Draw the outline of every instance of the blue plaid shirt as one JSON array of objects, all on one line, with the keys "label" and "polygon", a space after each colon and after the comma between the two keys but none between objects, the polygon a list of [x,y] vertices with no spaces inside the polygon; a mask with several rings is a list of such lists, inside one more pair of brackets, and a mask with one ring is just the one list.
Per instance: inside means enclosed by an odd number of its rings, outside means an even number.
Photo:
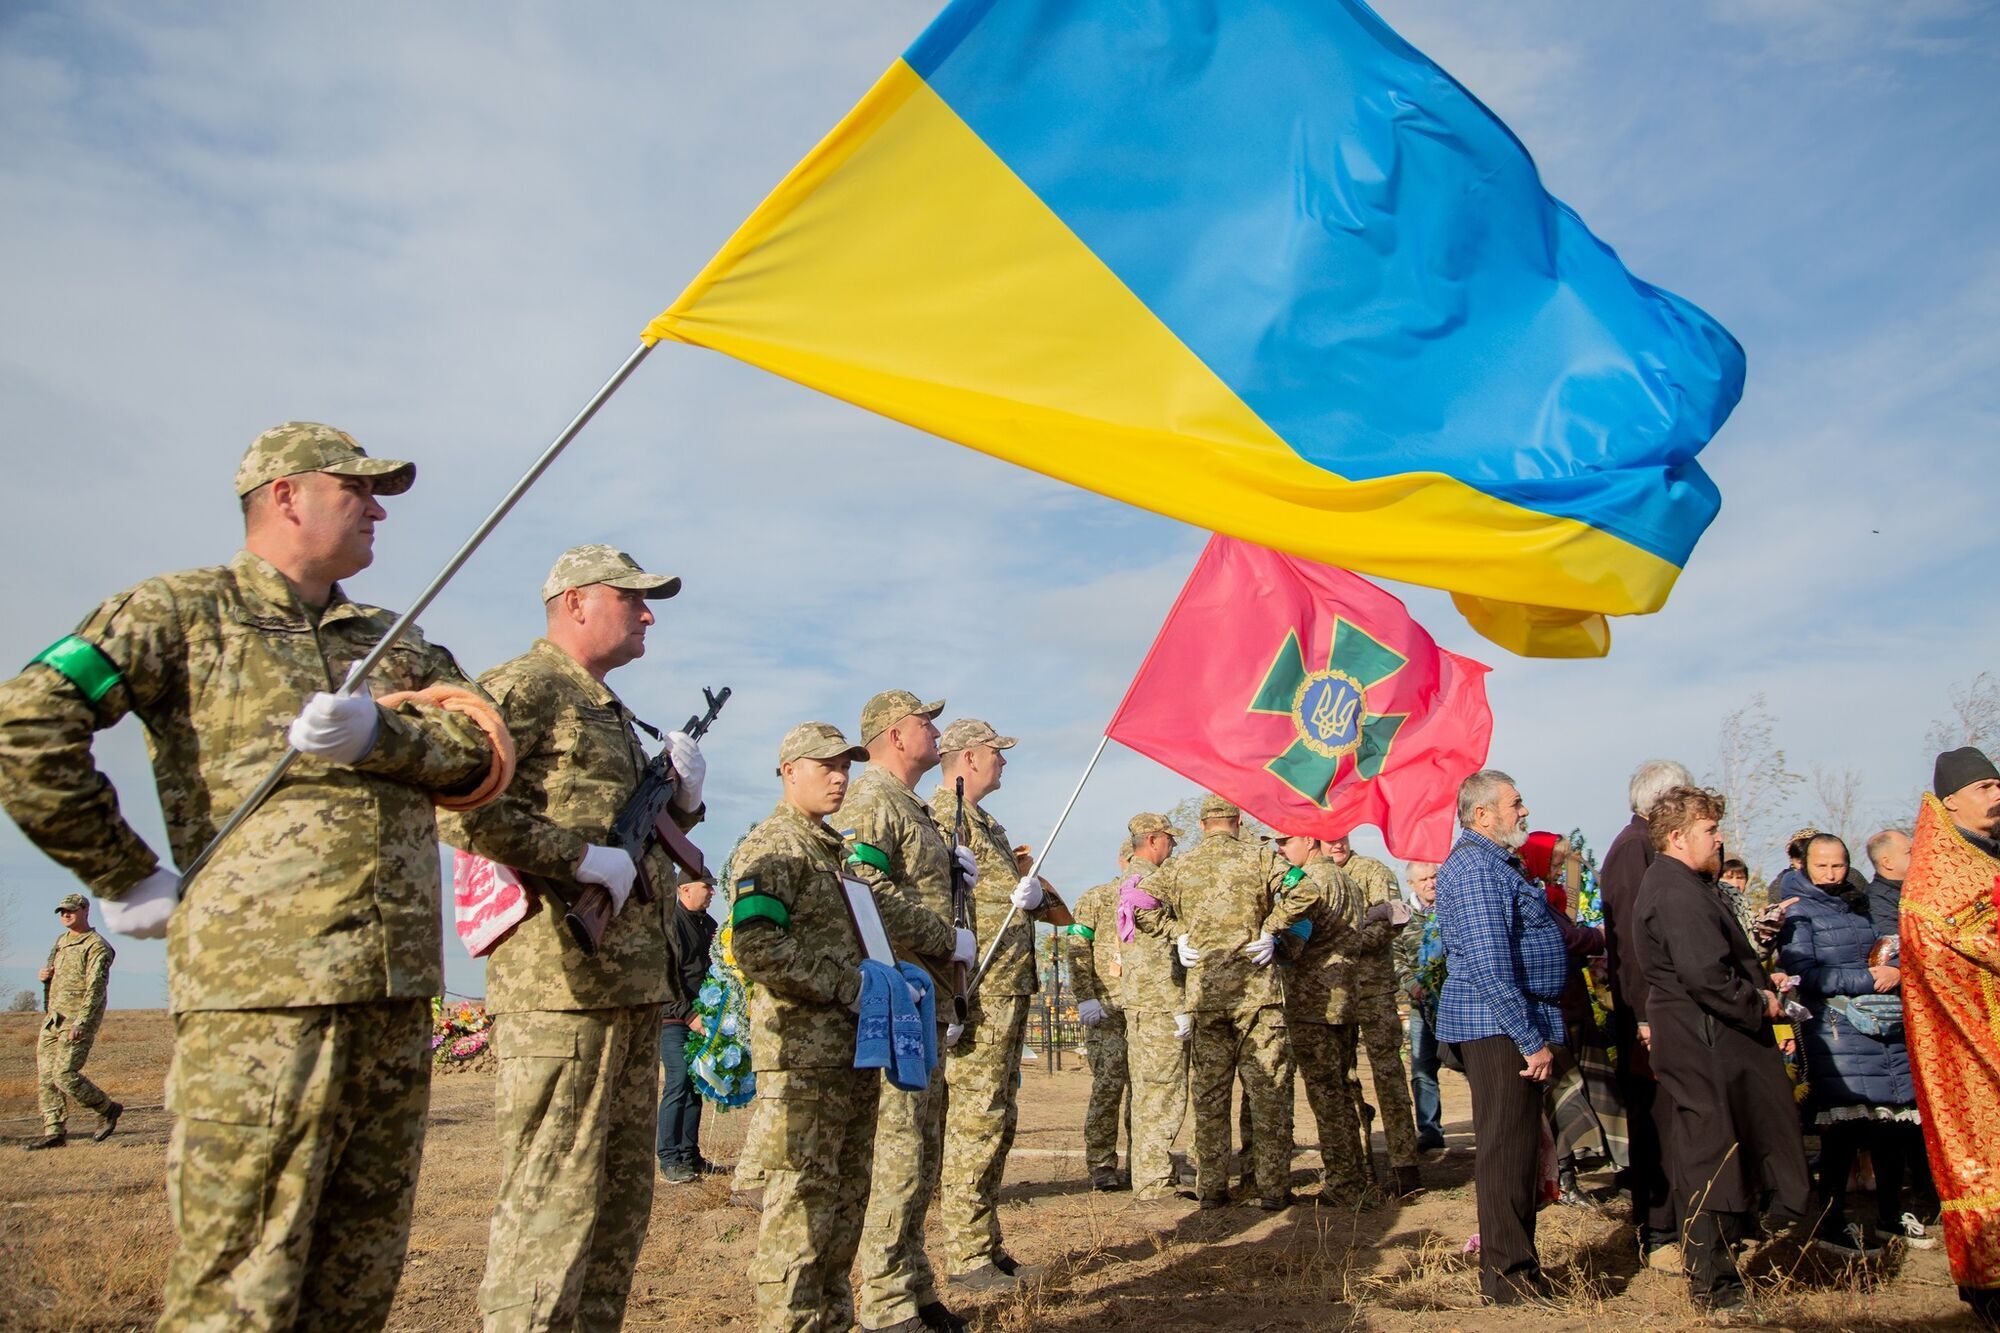
[{"label": "blue plaid shirt", "polygon": [[1559,1003],[1570,969],[1563,934],[1542,891],[1525,878],[1509,852],[1483,835],[1465,829],[1438,873],[1435,912],[1447,959],[1447,975],[1439,1001],[1436,1027],[1439,1041],[1460,1042],[1505,1034],[1526,1056],[1567,1039]]}]

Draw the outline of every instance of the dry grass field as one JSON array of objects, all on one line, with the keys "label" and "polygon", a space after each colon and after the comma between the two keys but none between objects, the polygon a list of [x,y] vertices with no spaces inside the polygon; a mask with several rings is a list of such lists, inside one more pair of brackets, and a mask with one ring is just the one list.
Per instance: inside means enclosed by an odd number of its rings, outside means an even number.
[{"label": "dry grass field", "polygon": [[[1190,1204],[1135,1205],[1128,1194],[1094,1194],[1084,1179],[1078,1128],[1088,1079],[1073,1055],[1058,1074],[1032,1064],[1024,1077],[1022,1129],[1007,1174],[1003,1219],[1012,1253],[1045,1269],[1034,1287],[1006,1298],[958,1302],[987,1333],[1199,1328],[1235,1332],[1302,1329],[1675,1328],[1698,1324],[1677,1277],[1637,1269],[1619,1204],[1596,1214],[1556,1207],[1541,1214],[1543,1262],[1570,1294],[1559,1313],[1482,1310],[1462,1245],[1474,1226],[1468,1105],[1462,1080],[1445,1075],[1450,1158],[1424,1169],[1432,1188],[1413,1201],[1358,1210],[1304,1205],[1274,1217],[1249,1207],[1202,1214]],[[152,1327],[172,1238],[162,1177],[169,1118],[159,1109],[133,1109],[110,1142],[30,1155],[17,1145],[34,1133],[33,1015],[0,1017],[0,1327],[11,1329],[127,1329]],[[390,1326],[410,1330],[476,1329],[475,1298],[496,1171],[487,1143],[492,1077],[472,1072],[437,1078],[410,1256]],[[752,1324],[745,1270],[755,1242],[756,1214],[729,1204],[726,1176],[660,1190],[629,1310],[630,1329],[748,1329]],[[1968,1328],[1940,1251],[1894,1254],[1873,1271],[1828,1266],[1813,1255],[1775,1247],[1752,1257],[1761,1326],[1819,1330]],[[134,1108],[159,1108],[170,1045],[169,1020],[157,1010],[110,1014],[89,1069],[108,1091]],[[746,1118],[741,1112],[706,1119],[705,1152],[732,1161]],[[1310,1196],[1316,1156],[1307,1145],[1296,1162],[1300,1192]],[[1312,1121],[1301,1098],[1298,1137],[1310,1146]]]}]

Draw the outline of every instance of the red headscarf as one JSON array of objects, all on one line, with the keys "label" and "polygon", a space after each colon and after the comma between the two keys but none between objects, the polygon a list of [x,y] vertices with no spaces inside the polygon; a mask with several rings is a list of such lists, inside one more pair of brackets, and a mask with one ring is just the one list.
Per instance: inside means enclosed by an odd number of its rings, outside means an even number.
[{"label": "red headscarf", "polygon": [[1561,886],[1553,882],[1553,854],[1561,836],[1553,832],[1539,830],[1531,832],[1518,854],[1528,877],[1542,887],[1552,907],[1559,912],[1566,912],[1566,896]]}]

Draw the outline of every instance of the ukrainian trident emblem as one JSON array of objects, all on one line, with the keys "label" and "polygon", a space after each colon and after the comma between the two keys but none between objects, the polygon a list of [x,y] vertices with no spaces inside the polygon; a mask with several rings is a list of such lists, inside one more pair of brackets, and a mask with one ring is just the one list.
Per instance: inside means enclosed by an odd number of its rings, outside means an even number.
[{"label": "ukrainian trident emblem", "polygon": [[1410,715],[1372,711],[1368,703],[1370,690],[1382,697],[1382,687],[1408,664],[1406,658],[1345,619],[1336,619],[1324,669],[1311,668],[1297,630],[1288,632],[1248,709],[1250,713],[1285,716],[1292,722],[1295,736],[1286,749],[1263,767],[1305,799],[1325,809],[1329,792],[1349,773],[1368,780],[1381,772],[1396,736]]}]

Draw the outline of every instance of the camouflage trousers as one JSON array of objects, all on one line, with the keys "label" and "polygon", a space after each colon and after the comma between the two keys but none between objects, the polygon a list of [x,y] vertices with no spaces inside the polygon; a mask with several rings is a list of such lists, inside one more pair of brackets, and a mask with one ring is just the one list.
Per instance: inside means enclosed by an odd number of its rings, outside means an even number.
[{"label": "camouflage trousers", "polygon": [[942,1156],[940,1212],[953,1273],[967,1273],[993,1262],[1003,1249],[997,1198],[1017,1127],[1021,1062],[1030,996],[980,996],[960,1042],[950,1050],[946,1062],[947,1099]]},{"label": "camouflage trousers", "polygon": [[1084,1028],[1085,1049],[1092,1080],[1083,1126],[1087,1170],[1095,1173],[1117,1170],[1119,1130],[1124,1127],[1129,1162],[1133,1144],[1131,1081],[1129,1076],[1125,1016],[1121,1012],[1107,1012],[1097,1026]]},{"label": "camouflage trousers", "polygon": [[[1392,1167],[1414,1167],[1419,1163],[1414,1110],[1402,1056],[1405,1028],[1391,996],[1362,997],[1355,1007],[1357,1045],[1366,1050],[1381,1123]],[[1349,1048],[1346,1059],[1350,1090],[1358,1108],[1364,1103],[1354,1048]]]},{"label": "camouflage trousers", "polygon": [[1356,1033],[1352,1025],[1293,1021],[1289,1032],[1292,1049],[1316,1123],[1323,1168],[1322,1195],[1346,1202],[1358,1200],[1368,1182],[1367,1158],[1361,1137],[1360,1122],[1350,1088],[1349,1071],[1354,1061]]},{"label": "camouflage trousers", "polygon": [[177,1013],[167,1101],[176,1118],[167,1153],[168,1204],[180,1244],[168,1267],[160,1330],[379,1329],[386,1324],[405,1257],[431,1083],[430,1009],[422,998],[346,1005]]},{"label": "camouflage trousers", "polygon": [[1249,1009],[1202,1011],[1194,1015],[1190,1093],[1194,1105],[1197,1193],[1203,1200],[1228,1197],[1233,1086],[1241,1072],[1253,1135],[1252,1149],[1259,1195],[1275,1199],[1288,1193],[1292,1143],[1291,1095],[1293,1068],[1283,1011],[1273,1004]]},{"label": "camouflage trousers", "polygon": [[[860,1322],[865,1329],[881,1329],[913,1317],[920,1306],[937,1300],[936,1280],[924,1246],[925,1218],[939,1182],[946,1096],[945,1065],[941,1060],[925,1092],[903,1092],[880,1078],[871,1181],[859,1247],[861,1287],[859,1292]],[[943,1028],[939,1028],[939,1047],[943,1050]],[[766,1209],[770,1207],[770,1192],[766,1187]]]},{"label": "camouflage trousers", "polygon": [[748,1193],[760,1190],[764,1187],[763,1142],[768,1130],[770,1115],[767,1101],[760,1095],[749,1106],[745,1137],[732,1178],[732,1192]]},{"label": "camouflage trousers", "polygon": [[1126,1032],[1133,1107],[1131,1167],[1134,1196],[1142,1200],[1172,1196],[1178,1184],[1171,1148],[1185,1121],[1188,1096],[1188,1045],[1176,1036],[1174,1014],[1126,1011]]},{"label": "camouflage trousers", "polygon": [[875,1149],[878,1098],[886,1084],[876,1070],[827,1069],[758,1072],[757,1103],[764,1129],[758,1142],[764,1197],[756,1251],[750,1267],[759,1333],[843,1333],[853,1325],[853,1294],[849,1276],[861,1236]]},{"label": "camouflage trousers", "polygon": [[73,1102],[87,1109],[101,1113],[110,1105],[110,1098],[80,1071],[93,1047],[95,1033],[88,1034],[75,1041],[69,1039],[75,1028],[52,1018],[40,1031],[37,1050],[37,1065],[39,1085],[39,1105],[45,1128],[52,1133],[65,1128],[69,1103]]},{"label": "camouflage trousers", "polygon": [[505,1012],[494,1017],[494,1048],[500,1060],[495,1092],[495,1138],[500,1158],[500,1178],[479,1302],[488,1331],[615,1328],[621,1325],[635,1266],[647,1232],[654,1189],[654,1152],[657,1115],[659,1008],[658,1004],[590,1010]]}]

